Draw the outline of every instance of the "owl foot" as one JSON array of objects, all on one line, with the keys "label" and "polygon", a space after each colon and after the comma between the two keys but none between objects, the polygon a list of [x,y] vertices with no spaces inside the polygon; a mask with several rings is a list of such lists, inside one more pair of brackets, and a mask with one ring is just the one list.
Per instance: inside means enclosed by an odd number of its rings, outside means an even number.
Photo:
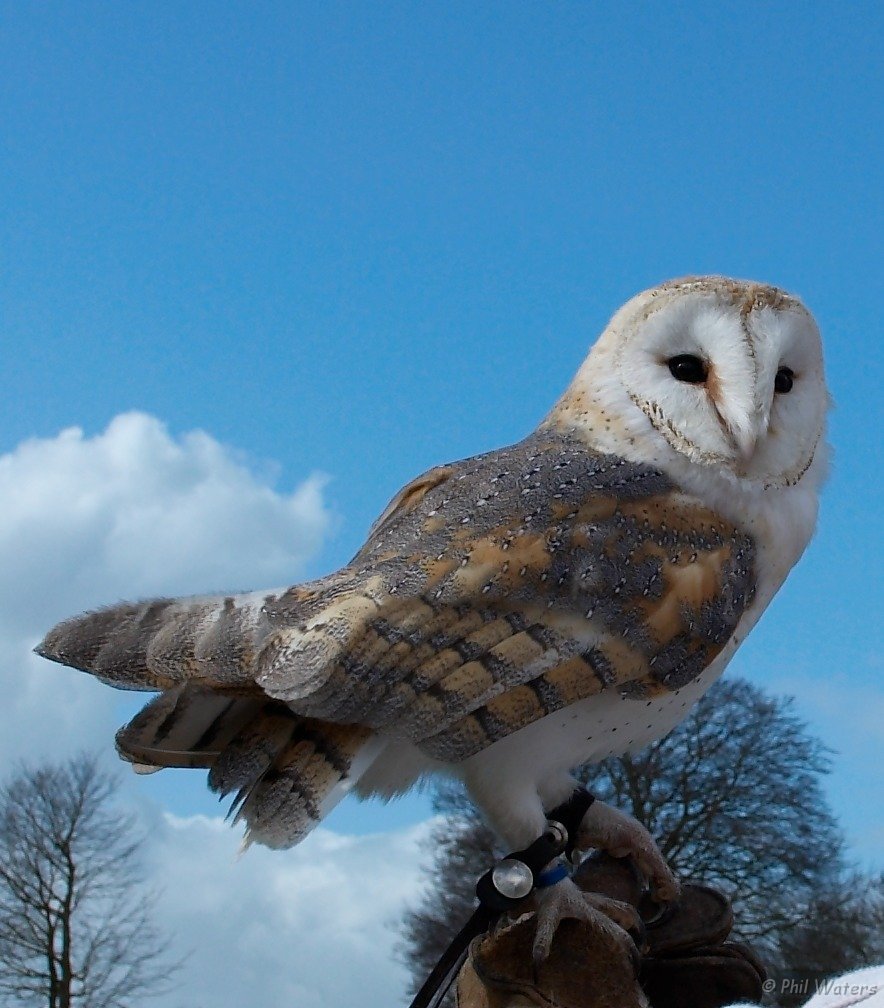
[{"label": "owl foot", "polygon": [[636,945],[628,932],[632,932],[641,940],[643,926],[637,910],[628,904],[597,894],[584,892],[570,879],[565,879],[556,885],[536,891],[535,936],[533,946],[533,956],[535,963],[541,963],[548,958],[554,936],[561,922],[567,918],[580,920],[624,946],[631,957],[637,957]]},{"label": "owl foot", "polygon": [[644,875],[650,886],[652,899],[658,903],[668,903],[677,899],[680,893],[680,883],[665,861],[654,840],[645,828],[634,818],[597,800],[590,807],[580,825],[577,844],[578,849],[597,848],[617,858],[629,856],[638,870]]}]

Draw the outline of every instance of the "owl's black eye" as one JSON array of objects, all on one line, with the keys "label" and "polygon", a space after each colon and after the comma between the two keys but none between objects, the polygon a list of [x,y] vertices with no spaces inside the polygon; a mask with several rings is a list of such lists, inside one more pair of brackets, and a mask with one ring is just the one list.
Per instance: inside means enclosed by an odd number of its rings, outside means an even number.
[{"label": "owl's black eye", "polygon": [[794,383],[794,373],[789,367],[781,367],[776,373],[774,386],[777,393],[787,393],[791,391]]},{"label": "owl's black eye", "polygon": [[707,370],[705,362],[697,356],[686,354],[671,357],[667,362],[671,375],[679,381],[695,384],[706,382]]}]

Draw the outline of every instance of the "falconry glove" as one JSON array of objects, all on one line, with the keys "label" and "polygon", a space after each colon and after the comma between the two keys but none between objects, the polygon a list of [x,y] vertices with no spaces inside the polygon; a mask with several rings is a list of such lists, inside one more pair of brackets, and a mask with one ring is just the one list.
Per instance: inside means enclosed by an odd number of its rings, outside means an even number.
[{"label": "falconry glove", "polygon": [[587,858],[574,877],[581,889],[633,904],[649,919],[642,949],[631,958],[619,941],[579,920],[566,920],[559,928],[548,960],[537,964],[532,956],[533,918],[528,913],[514,918],[491,934],[473,941],[468,962],[460,973],[457,990],[457,1008],[522,1008],[529,1005],[553,1008],[716,1008],[739,1001],[758,1002],[766,972],[748,947],[726,940],[734,921],[729,901],[719,892],[706,886],[685,882],[680,899],[654,919],[655,908],[647,904],[643,888],[628,859],[617,859],[604,855]]}]

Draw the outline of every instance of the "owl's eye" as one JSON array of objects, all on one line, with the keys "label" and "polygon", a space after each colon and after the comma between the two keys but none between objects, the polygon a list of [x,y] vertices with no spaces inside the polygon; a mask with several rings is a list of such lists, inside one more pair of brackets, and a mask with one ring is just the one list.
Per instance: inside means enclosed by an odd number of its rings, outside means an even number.
[{"label": "owl's eye", "polygon": [[777,393],[787,393],[791,391],[794,383],[794,373],[789,367],[781,367],[776,373],[774,386]]},{"label": "owl's eye", "polygon": [[667,362],[670,372],[678,381],[696,384],[705,382],[707,377],[707,370],[705,362],[699,357],[688,354],[682,354],[670,358]]}]

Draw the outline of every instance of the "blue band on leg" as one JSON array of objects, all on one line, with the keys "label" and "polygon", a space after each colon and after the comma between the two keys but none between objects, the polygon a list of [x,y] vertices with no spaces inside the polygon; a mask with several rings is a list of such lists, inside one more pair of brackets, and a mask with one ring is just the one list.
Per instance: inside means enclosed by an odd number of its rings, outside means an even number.
[{"label": "blue band on leg", "polygon": [[570,875],[569,870],[565,863],[561,861],[553,867],[542,872],[538,875],[536,883],[536,888],[544,888],[554,886]]}]

